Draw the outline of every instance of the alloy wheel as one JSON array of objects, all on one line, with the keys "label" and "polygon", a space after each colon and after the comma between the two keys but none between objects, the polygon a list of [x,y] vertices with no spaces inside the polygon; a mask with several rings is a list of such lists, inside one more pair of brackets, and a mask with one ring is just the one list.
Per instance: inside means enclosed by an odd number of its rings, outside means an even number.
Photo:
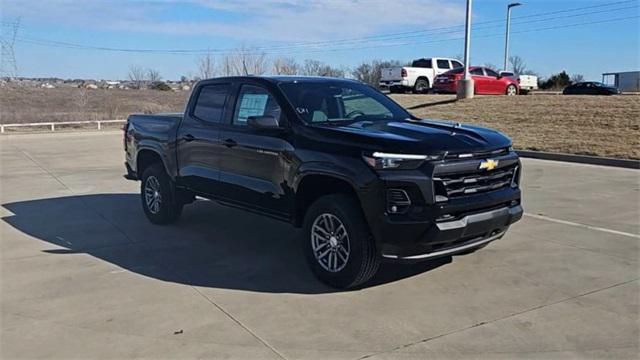
[{"label": "alloy wheel", "polygon": [[334,273],[340,271],[347,265],[350,254],[350,248],[349,237],[346,228],[339,218],[332,214],[325,213],[320,215],[315,219],[311,228],[311,240],[312,250],[316,260],[324,270]]},{"label": "alloy wheel", "polygon": [[160,185],[159,180],[154,176],[149,176],[145,182],[145,190],[144,188],[145,196],[145,200],[148,210],[153,214],[159,214],[162,200]]}]

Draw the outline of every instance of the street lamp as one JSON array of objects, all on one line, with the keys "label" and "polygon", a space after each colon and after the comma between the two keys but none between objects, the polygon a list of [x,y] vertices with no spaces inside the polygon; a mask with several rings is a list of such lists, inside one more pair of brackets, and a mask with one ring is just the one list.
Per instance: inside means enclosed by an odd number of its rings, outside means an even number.
[{"label": "street lamp", "polygon": [[472,4],[472,0],[467,0],[466,7],[465,39],[464,64],[464,73],[463,78],[458,81],[457,88],[457,99],[463,99],[472,98],[474,94],[474,82],[469,72],[470,52],[470,42],[471,22]]},{"label": "street lamp", "polygon": [[510,23],[511,9],[514,7],[524,5],[520,3],[515,2],[517,3],[512,3],[508,4],[507,9],[506,31],[505,41],[504,60],[504,65],[503,70],[507,72],[508,59],[509,41]]}]

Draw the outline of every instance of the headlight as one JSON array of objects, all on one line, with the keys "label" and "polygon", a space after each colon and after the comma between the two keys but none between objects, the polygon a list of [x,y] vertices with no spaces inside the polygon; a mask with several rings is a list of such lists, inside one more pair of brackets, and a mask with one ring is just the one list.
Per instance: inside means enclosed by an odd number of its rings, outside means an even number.
[{"label": "headlight", "polygon": [[419,167],[427,160],[434,160],[439,158],[439,156],[403,154],[398,154],[378,152],[375,152],[371,154],[364,154],[363,158],[366,163],[373,168],[378,170],[395,169],[415,169]]}]

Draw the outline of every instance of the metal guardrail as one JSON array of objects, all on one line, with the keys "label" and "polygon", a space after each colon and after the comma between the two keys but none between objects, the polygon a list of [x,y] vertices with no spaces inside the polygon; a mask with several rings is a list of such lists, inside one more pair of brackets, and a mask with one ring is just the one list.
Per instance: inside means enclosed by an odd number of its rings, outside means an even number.
[{"label": "metal guardrail", "polygon": [[126,123],[127,119],[118,119],[116,120],[103,120],[81,121],[75,121],[53,122],[24,123],[8,124],[0,124],[0,133],[5,133],[5,128],[14,127],[48,127],[51,131],[55,131],[56,127],[61,125],[92,124],[97,124],[97,130],[101,130],[104,123]]}]

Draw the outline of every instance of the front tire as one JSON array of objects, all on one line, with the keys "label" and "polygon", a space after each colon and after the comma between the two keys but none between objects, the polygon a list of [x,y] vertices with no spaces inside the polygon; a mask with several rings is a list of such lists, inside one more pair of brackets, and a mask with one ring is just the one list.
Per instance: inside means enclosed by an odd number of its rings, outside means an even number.
[{"label": "front tire", "polygon": [[513,85],[508,85],[506,89],[506,90],[505,94],[508,96],[513,96],[517,95],[517,88]]},{"label": "front tire", "polygon": [[305,215],[303,230],[303,248],[310,268],[321,281],[333,287],[347,289],[359,286],[371,279],[378,270],[380,263],[380,258],[377,253],[374,241],[358,203],[352,196],[338,194],[321,197],[312,204]]},{"label": "front tire", "polygon": [[171,180],[167,174],[162,164],[156,163],[146,168],[143,173],[141,181],[141,200],[143,209],[148,219],[155,224],[167,224],[172,223],[179,219],[182,212],[183,203],[177,201],[174,186]]}]

